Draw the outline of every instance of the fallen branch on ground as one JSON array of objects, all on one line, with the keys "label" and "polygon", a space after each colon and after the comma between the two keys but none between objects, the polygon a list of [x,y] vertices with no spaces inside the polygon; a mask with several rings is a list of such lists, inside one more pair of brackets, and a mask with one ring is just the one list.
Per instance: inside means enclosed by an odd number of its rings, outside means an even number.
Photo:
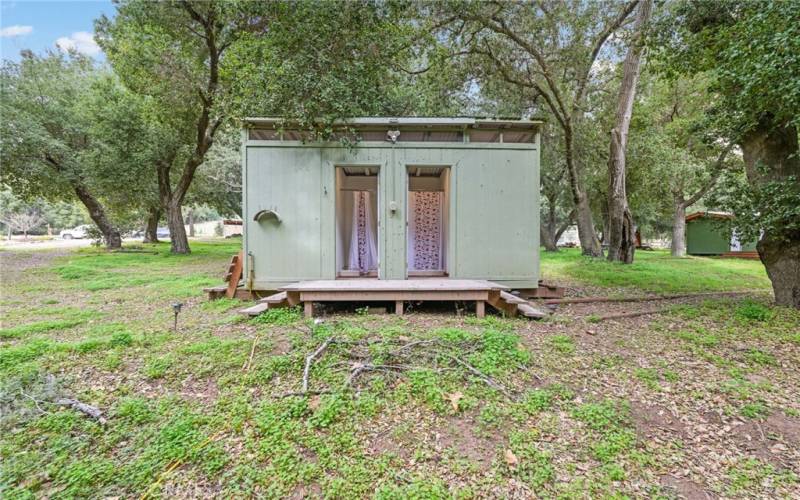
[{"label": "fallen branch on ground", "polygon": [[626,318],[630,318],[648,315],[660,314],[672,311],[672,308],[664,308],[660,309],[639,311],[624,313],[620,313],[607,315],[593,318],[593,322],[599,322],[607,320],[619,319]]},{"label": "fallen branch on ground", "polygon": [[242,370],[246,372],[249,371],[250,367],[252,366],[252,362],[254,357],[255,350],[258,339],[258,336],[256,335],[253,340],[248,360],[243,364]]},{"label": "fallen branch on ground", "polygon": [[106,424],[106,420],[102,415],[102,411],[96,407],[86,404],[74,399],[63,398],[56,401],[56,405],[68,406],[89,416],[97,420],[102,425]]},{"label": "fallen branch on ground", "polygon": [[487,375],[486,375],[476,368],[457,357],[445,353],[441,353],[445,356],[448,357],[469,371],[483,380],[486,384],[502,393],[510,399],[514,399],[512,395],[503,386]]},{"label": "fallen branch on ground", "polygon": [[638,302],[667,300],[683,298],[701,297],[708,296],[732,296],[749,294],[759,292],[754,289],[749,291],[717,292],[709,292],[685,294],[659,295],[661,296],[610,298],[612,297],[583,297],[559,299],[549,299],[544,301],[545,304],[561,304],[584,303],[617,302]]},{"label": "fallen branch on ground", "polygon": [[[408,339],[372,339],[350,340],[329,337],[305,358],[301,390],[282,393],[278,398],[324,394],[333,394],[350,389],[355,389],[362,375],[373,372],[382,372],[398,376],[408,371],[419,370],[430,370],[436,373],[458,369],[454,364],[480,379],[485,384],[513,400],[514,396],[500,383],[463,359],[442,349],[447,346],[458,349],[460,354],[470,354],[478,348],[480,342],[446,344],[437,339],[412,340]],[[311,368],[333,344],[348,346],[347,350],[338,354],[353,361],[337,361],[329,365],[328,369],[347,366],[349,374],[338,392],[329,389],[317,390],[309,390]],[[379,344],[395,345],[404,341],[405,343],[382,353],[375,354],[370,348]],[[451,366],[438,366],[443,358],[452,362]],[[433,366],[420,366],[419,361],[425,361]]]},{"label": "fallen branch on ground", "polygon": [[330,344],[334,342],[334,337],[329,337],[312,353],[306,357],[304,371],[303,376],[302,389],[304,393],[308,391],[309,378],[310,370],[312,364],[317,356],[319,356],[327,349]]}]

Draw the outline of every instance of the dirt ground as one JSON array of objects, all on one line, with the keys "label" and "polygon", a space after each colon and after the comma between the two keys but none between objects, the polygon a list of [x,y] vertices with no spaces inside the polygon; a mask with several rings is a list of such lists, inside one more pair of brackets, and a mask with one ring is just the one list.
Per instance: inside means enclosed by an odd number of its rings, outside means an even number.
[{"label": "dirt ground", "polygon": [[[618,303],[562,304],[544,321],[455,314],[451,306],[414,306],[407,315],[371,314],[357,306],[305,322],[298,311],[283,309],[250,321],[235,312],[244,304],[227,300],[208,302],[197,290],[218,280],[233,247],[208,243],[188,258],[168,257],[163,246],[152,252],[112,256],[63,250],[3,253],[0,361],[3,413],[0,453],[4,496],[162,496],[166,497],[499,498],[563,497],[710,498],[799,498],[800,489],[800,312],[770,306],[768,293]],[[590,283],[562,279],[570,296],[649,294],[637,289],[612,290]],[[99,407],[107,419],[105,425],[53,402],[66,395]],[[308,396],[285,396],[301,389],[304,362],[328,338],[336,341],[311,365]],[[657,310],[657,314],[602,321],[604,315]],[[178,331],[172,331],[172,303],[183,302]],[[357,369],[375,365],[395,367],[352,376]],[[481,374],[466,370],[455,357]]]}]

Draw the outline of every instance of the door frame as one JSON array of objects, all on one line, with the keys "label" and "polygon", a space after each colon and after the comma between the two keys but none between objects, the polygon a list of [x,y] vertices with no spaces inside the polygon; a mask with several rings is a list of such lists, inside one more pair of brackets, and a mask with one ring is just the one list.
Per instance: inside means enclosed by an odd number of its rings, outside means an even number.
[{"label": "door frame", "polygon": [[[452,230],[454,217],[452,188],[453,184],[453,164],[445,164],[415,162],[404,164],[405,182],[405,204],[406,208],[405,225],[405,245],[404,254],[406,279],[430,277],[446,278],[450,277],[451,255],[450,249],[452,237]],[[411,241],[408,234],[409,228],[410,208],[409,197],[412,168],[443,168],[442,175],[446,175],[444,182],[444,197],[443,204],[447,213],[447,222],[443,221],[444,228],[442,232],[445,239],[442,247],[443,269],[437,272],[413,271],[409,270],[408,254]]]},{"label": "door frame", "polygon": [[[335,279],[381,278],[382,256],[383,243],[382,245],[383,227],[381,185],[381,180],[383,172],[383,165],[375,162],[338,162],[333,164],[334,170],[334,202],[333,206],[334,214],[334,252],[333,252],[335,275]],[[375,192],[377,209],[374,215],[376,218],[376,239],[377,263],[376,276],[341,276],[339,272],[345,269],[338,269],[337,262],[340,250],[339,245],[339,212],[338,207],[339,197],[341,192],[339,182],[339,169],[346,168],[368,168],[377,170],[376,176],[376,185]],[[346,175],[343,170],[341,175]]]}]

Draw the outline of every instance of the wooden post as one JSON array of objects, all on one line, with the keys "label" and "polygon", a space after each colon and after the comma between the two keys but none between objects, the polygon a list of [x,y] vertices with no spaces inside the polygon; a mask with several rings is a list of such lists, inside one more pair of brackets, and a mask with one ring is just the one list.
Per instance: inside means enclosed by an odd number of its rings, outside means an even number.
[{"label": "wooden post", "polygon": [[479,318],[483,318],[485,315],[485,301],[479,300],[477,301],[476,302],[476,316]]},{"label": "wooden post", "polygon": [[305,318],[312,318],[313,316],[313,302],[309,301],[305,301],[303,302],[304,306],[304,314]]},{"label": "wooden post", "polygon": [[404,302],[402,301],[395,301],[395,313],[398,315],[403,315],[404,313]]}]

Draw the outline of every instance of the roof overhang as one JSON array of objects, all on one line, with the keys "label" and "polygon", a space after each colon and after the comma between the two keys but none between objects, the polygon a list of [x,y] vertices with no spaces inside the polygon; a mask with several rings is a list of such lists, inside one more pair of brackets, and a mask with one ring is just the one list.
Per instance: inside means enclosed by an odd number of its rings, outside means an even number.
[{"label": "roof overhang", "polygon": [[[451,129],[455,128],[510,129],[537,129],[545,122],[537,119],[524,120],[518,119],[458,117],[446,118],[442,117],[356,117],[332,122],[334,126],[361,128],[390,128],[394,127],[427,129],[432,128],[446,128]],[[246,126],[261,128],[285,128],[297,125],[297,121],[285,118],[269,117],[249,117],[242,120]]]},{"label": "roof overhang", "polygon": [[732,219],[734,218],[733,214],[726,212],[704,211],[700,211],[692,213],[686,216],[685,221],[688,222],[697,219],[705,217],[720,219]]}]

